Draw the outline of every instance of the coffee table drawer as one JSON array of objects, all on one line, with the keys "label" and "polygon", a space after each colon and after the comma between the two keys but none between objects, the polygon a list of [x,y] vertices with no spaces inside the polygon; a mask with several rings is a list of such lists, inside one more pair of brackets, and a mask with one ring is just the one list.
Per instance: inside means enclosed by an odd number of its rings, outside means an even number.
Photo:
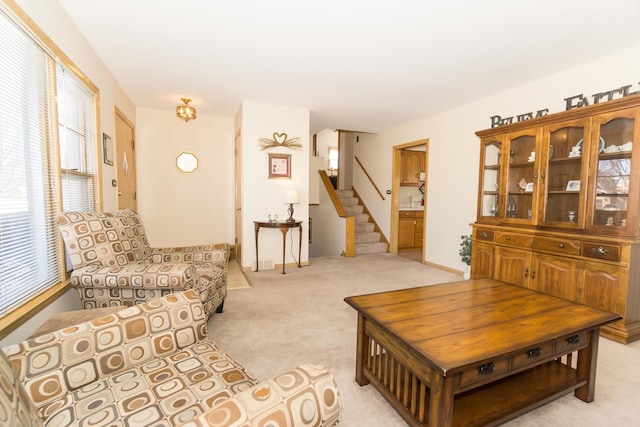
[{"label": "coffee table drawer", "polygon": [[504,358],[485,363],[477,366],[468,368],[461,372],[461,380],[460,384],[462,388],[467,386],[473,384],[487,380],[491,380],[492,378],[507,372],[509,367],[508,358]]},{"label": "coffee table drawer", "polygon": [[553,356],[553,346],[550,342],[549,344],[537,346],[531,348],[521,353],[514,355],[512,359],[512,369],[517,369],[521,367],[533,364]]},{"label": "coffee table drawer", "polygon": [[589,333],[585,331],[582,332],[563,337],[557,340],[556,343],[555,353],[557,355],[569,352],[579,348],[587,346],[589,343]]}]

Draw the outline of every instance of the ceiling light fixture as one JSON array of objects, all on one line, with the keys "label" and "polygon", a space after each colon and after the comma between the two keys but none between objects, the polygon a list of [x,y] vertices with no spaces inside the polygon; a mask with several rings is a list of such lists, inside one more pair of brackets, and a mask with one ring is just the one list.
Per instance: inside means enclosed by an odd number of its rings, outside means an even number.
[{"label": "ceiling light fixture", "polygon": [[181,98],[183,105],[176,106],[176,113],[177,117],[187,122],[196,119],[196,109],[188,104],[192,100],[188,98]]}]

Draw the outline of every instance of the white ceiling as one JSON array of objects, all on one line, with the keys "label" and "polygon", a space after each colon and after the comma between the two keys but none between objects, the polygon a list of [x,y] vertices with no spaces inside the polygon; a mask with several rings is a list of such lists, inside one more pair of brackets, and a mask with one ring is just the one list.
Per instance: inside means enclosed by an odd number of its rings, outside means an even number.
[{"label": "white ceiling", "polygon": [[634,0],[315,0],[58,0],[138,108],[174,109],[181,97],[191,97],[200,114],[233,117],[243,100],[310,109],[312,133],[327,128],[376,132],[437,113],[490,95],[627,48],[640,43],[640,1]]}]

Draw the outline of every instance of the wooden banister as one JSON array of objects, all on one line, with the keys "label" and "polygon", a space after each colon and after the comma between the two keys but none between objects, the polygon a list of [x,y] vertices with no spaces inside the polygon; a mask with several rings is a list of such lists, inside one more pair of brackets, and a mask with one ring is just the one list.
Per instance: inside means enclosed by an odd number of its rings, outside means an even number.
[{"label": "wooden banister", "polygon": [[369,180],[383,201],[385,198],[379,189],[376,185],[373,180],[364,167],[360,161],[357,156],[353,156],[358,164],[362,169],[366,176]]},{"label": "wooden banister", "polygon": [[346,217],[347,215],[345,210],[328,176],[324,170],[319,170],[320,177],[335,208],[338,216],[342,217]]},{"label": "wooden banister", "polygon": [[345,233],[346,237],[345,244],[345,249],[342,256],[349,257],[355,257],[355,216],[347,214],[325,170],[319,170],[320,177],[339,217],[345,218],[346,221],[345,226]]}]

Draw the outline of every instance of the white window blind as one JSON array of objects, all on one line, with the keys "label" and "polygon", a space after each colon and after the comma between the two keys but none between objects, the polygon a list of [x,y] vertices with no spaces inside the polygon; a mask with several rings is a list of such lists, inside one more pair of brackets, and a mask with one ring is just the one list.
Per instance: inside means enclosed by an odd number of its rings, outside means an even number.
[{"label": "white window blind", "polygon": [[[96,169],[96,95],[62,63],[56,63],[50,51],[30,32],[24,29],[16,18],[8,16],[0,6],[0,136],[0,318],[51,286],[64,280],[63,260],[64,256],[57,227],[56,216],[60,210],[95,210],[98,194]],[[57,198],[61,192],[62,202]]]},{"label": "white window blind", "polygon": [[60,160],[62,188],[63,211],[90,211],[95,210],[97,195],[96,157],[95,148],[96,135],[94,119],[95,115],[94,102],[95,95],[72,73],[67,70],[62,64],[57,64],[56,70],[58,118],[60,146]]},{"label": "white window blind", "polygon": [[53,220],[56,210],[53,172],[50,151],[52,137],[50,115],[53,62],[50,56],[5,15],[0,13],[0,72],[0,316],[34,295],[59,281],[58,264],[60,255],[56,251],[58,237]]}]

